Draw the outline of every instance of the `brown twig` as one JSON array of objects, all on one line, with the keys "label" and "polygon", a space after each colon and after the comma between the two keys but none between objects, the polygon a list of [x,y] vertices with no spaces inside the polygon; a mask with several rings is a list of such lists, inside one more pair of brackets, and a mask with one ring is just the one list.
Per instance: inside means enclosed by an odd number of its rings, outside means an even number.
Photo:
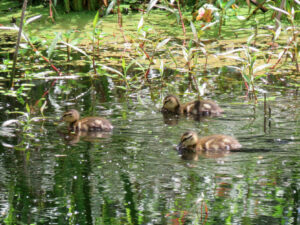
[{"label": "brown twig", "polygon": [[49,0],[49,16],[53,23],[55,23],[55,21],[53,17],[52,6],[52,0]]},{"label": "brown twig", "polygon": [[262,3],[258,4],[256,8],[251,14],[251,16],[250,14],[246,20],[248,20],[255,14],[256,14],[257,11],[263,7],[263,4],[268,0],[264,0]]},{"label": "brown twig", "polygon": [[150,68],[153,62],[154,54],[153,54],[151,58],[148,53],[145,51],[144,47],[144,43],[141,43],[139,46],[140,48],[143,52],[149,61],[149,64],[144,76],[145,80],[146,78],[148,82],[149,81],[148,78],[149,73],[151,68]]},{"label": "brown twig", "polygon": [[180,6],[179,0],[175,0],[177,1],[177,5],[180,18],[183,31],[184,38],[183,42],[183,46],[185,46],[186,36],[186,32],[184,23],[181,11]]},{"label": "brown twig", "polygon": [[25,13],[27,6],[27,0],[24,0],[22,10],[21,19],[19,29],[17,41],[16,45],[16,49],[14,53],[13,61],[13,65],[12,72],[10,79],[10,86],[13,87],[14,85],[14,79],[16,70],[16,66],[18,51],[21,38],[23,26],[24,16],[25,18]]},{"label": "brown twig", "polygon": [[120,0],[117,0],[118,10],[117,8],[118,22],[119,28],[121,32],[125,42],[126,43],[128,42],[124,33],[122,26],[122,15],[120,9]]},{"label": "brown twig", "polygon": [[292,39],[285,48],[283,54],[282,55],[277,61],[271,68],[272,69],[274,69],[279,63],[285,54],[288,49],[288,45],[289,47],[290,45],[293,41]]}]

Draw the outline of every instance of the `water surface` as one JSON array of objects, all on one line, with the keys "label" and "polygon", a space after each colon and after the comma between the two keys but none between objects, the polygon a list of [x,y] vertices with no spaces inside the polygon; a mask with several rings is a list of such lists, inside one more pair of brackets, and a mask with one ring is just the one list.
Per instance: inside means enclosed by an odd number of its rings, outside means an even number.
[{"label": "water surface", "polygon": [[[243,83],[238,83],[229,88],[222,82],[215,84],[218,91],[207,93],[205,97],[217,101],[226,113],[220,117],[206,118],[196,121],[190,118],[165,119],[159,111],[163,98],[169,91],[165,89],[159,91],[146,87],[134,93],[127,93],[122,90],[112,89],[103,96],[98,80],[82,79],[80,80],[64,80],[57,82],[47,97],[48,104],[44,113],[47,119],[31,122],[27,135],[2,128],[0,156],[0,214],[1,222],[9,224],[245,224],[299,224],[300,197],[299,190],[300,179],[299,150],[300,139],[299,100],[293,89],[278,90],[274,88],[265,88],[269,96],[274,98],[267,102],[271,109],[271,117],[264,115],[264,105],[262,100],[256,106],[244,97]],[[174,147],[178,144],[181,134],[188,130],[194,130],[201,136],[220,133],[235,136],[243,146],[243,151],[212,157],[205,155],[199,155],[196,160],[183,160]],[[67,134],[66,125],[56,122],[62,113],[69,108],[76,108],[83,116],[98,115],[107,117],[115,127],[114,131],[98,138],[78,137]],[[15,107],[25,107],[2,96],[1,105],[2,121],[20,116],[4,113],[8,109],[12,111]],[[173,91],[183,100],[193,100],[195,96],[184,85]],[[49,85],[50,83],[37,82],[33,91],[38,97]],[[216,74],[215,81],[219,78]]]}]

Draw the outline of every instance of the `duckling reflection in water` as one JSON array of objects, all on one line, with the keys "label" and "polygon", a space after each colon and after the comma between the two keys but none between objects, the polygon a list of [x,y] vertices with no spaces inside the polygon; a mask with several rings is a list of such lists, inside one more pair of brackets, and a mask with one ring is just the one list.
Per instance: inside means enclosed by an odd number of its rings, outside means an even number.
[{"label": "duckling reflection in water", "polygon": [[218,105],[218,104],[212,101],[208,100],[197,100],[183,104],[181,104],[179,100],[176,96],[172,95],[169,95],[165,97],[163,102],[163,106],[161,110],[163,113],[167,113],[179,115],[185,114],[184,115],[206,116],[212,115],[213,116],[217,116],[224,112]]},{"label": "duckling reflection in water", "polygon": [[185,132],[181,137],[181,140],[177,147],[178,150],[182,153],[190,152],[193,153],[201,152],[220,151],[228,151],[240,149],[242,147],[240,143],[234,138],[230,136],[218,134],[214,135],[212,135],[200,138],[198,137],[197,133],[196,133],[192,131],[187,131],[189,132]]},{"label": "duckling reflection in water", "polygon": [[93,132],[85,131],[79,131],[77,132],[72,132],[64,133],[60,132],[60,134],[68,144],[72,145],[77,144],[80,140],[88,142],[102,142],[101,138],[102,139],[106,139],[110,137],[111,136],[111,132],[107,132],[91,131]]},{"label": "duckling reflection in water", "polygon": [[78,111],[74,109],[71,109],[63,114],[61,120],[69,123],[69,130],[76,132],[81,131],[110,131],[114,128],[113,127],[110,122],[106,119],[101,117],[88,117],[81,119],[80,120],[80,115]]}]

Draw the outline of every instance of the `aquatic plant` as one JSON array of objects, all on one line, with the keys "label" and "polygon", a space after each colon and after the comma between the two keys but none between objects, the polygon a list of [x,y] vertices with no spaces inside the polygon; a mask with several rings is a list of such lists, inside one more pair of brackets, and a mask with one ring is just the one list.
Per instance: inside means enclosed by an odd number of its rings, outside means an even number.
[{"label": "aquatic plant", "polygon": [[224,21],[223,21],[226,14],[226,10],[228,10],[235,2],[235,0],[231,0],[227,2],[228,1],[218,0],[219,7],[221,8],[219,20],[219,29],[218,33],[219,37],[221,35],[222,27]]},{"label": "aquatic plant", "polygon": [[[279,53],[277,62],[272,66],[273,70],[279,63],[284,56],[290,56],[293,62],[295,62],[296,71],[300,73],[300,70],[298,62],[298,45],[297,40],[298,32],[295,25],[295,11],[293,7],[291,8],[289,12],[285,10],[269,5],[269,7],[278,12],[283,13],[287,16],[288,21],[290,22],[290,26],[289,26],[285,29],[285,33],[291,32],[292,36],[288,36],[287,44],[282,52]],[[276,20],[278,25],[276,36],[274,37],[275,41],[277,39],[275,37],[279,36],[281,32],[281,25],[279,20]]]},{"label": "aquatic plant", "polygon": [[248,38],[248,45],[241,48],[237,49],[227,52],[218,54],[218,56],[225,56],[228,58],[233,59],[238,61],[243,65],[240,67],[233,66],[235,67],[232,67],[240,71],[245,82],[245,84],[247,91],[251,91],[254,97],[255,103],[257,103],[257,98],[255,85],[255,81],[266,75],[262,74],[258,75],[258,71],[259,72],[271,66],[272,65],[267,63],[260,65],[256,65],[257,63],[257,59],[258,55],[260,55],[264,56],[263,52],[262,52],[258,49],[250,46],[250,43],[252,39],[255,35],[253,35]]}]

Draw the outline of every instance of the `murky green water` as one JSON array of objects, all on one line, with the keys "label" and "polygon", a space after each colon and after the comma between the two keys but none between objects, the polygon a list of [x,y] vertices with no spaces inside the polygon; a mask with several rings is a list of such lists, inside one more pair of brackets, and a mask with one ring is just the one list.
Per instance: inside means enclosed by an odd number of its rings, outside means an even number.
[{"label": "murky green water", "polygon": [[[81,80],[59,80],[46,98],[48,103],[44,113],[49,118],[44,121],[32,122],[26,134],[19,134],[10,130],[1,128],[0,171],[0,222],[10,224],[300,224],[300,166],[299,162],[300,150],[300,124],[299,99],[292,88],[276,89],[265,88],[268,92],[268,97],[276,97],[267,103],[271,106],[271,118],[264,121],[264,109],[262,100],[258,105],[248,104],[244,97],[243,84],[226,82],[217,76],[209,78],[209,82],[219,85],[214,93],[208,93],[207,98],[215,99],[226,112],[223,116],[215,118],[204,118],[197,122],[190,118],[166,119],[159,111],[163,98],[168,92],[165,88],[161,90],[147,87],[133,93],[127,93],[120,89],[112,89],[106,94],[101,94],[99,81]],[[243,146],[243,151],[224,155],[213,156],[199,155],[197,160],[183,160],[174,148],[178,144],[181,134],[187,130],[194,130],[203,136],[217,133],[221,133],[235,136]],[[81,111],[82,115],[99,115],[107,117],[115,127],[114,131],[98,138],[67,136],[66,125],[55,122],[66,109],[75,108]],[[2,96],[0,105],[2,122],[17,116],[5,113],[7,109],[12,110],[17,107],[26,110],[20,104]],[[50,82],[36,82],[36,87],[30,91],[30,96],[39,96],[50,86]],[[191,100],[196,96],[185,93],[181,98]],[[186,86],[180,86],[174,93],[187,91]],[[18,151],[11,146],[17,146]],[[29,100],[34,103],[36,99]]]}]

